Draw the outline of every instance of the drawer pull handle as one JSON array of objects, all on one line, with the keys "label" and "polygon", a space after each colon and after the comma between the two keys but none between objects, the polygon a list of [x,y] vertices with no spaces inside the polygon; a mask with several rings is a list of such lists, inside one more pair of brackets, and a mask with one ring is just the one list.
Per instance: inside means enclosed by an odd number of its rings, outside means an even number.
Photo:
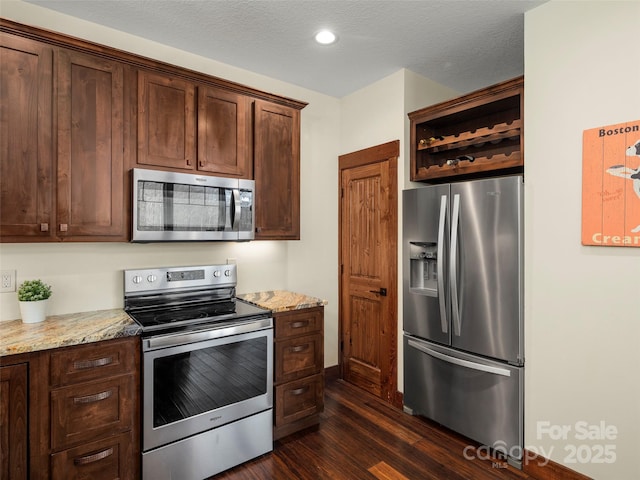
[{"label": "drawer pull handle", "polygon": [[74,459],[74,463],[76,466],[89,464],[103,459],[113,455],[114,451],[113,447],[107,449],[100,452],[94,454],[76,458]]},{"label": "drawer pull handle", "polygon": [[93,403],[107,399],[112,396],[114,390],[108,390],[103,392],[92,395],[80,397],[74,397],[73,401],[75,405],[76,404],[82,404]]},{"label": "drawer pull handle", "polygon": [[307,342],[307,344],[295,346],[290,348],[290,353],[299,353],[301,352],[309,349],[309,345]]},{"label": "drawer pull handle", "polygon": [[306,392],[309,388],[309,386],[305,386],[291,391],[291,395],[296,396],[300,395]]},{"label": "drawer pull handle", "polygon": [[79,370],[94,368],[108,365],[113,363],[113,357],[104,357],[99,359],[91,360],[87,360],[77,361],[73,363],[74,369]]},{"label": "drawer pull handle", "polygon": [[291,323],[291,328],[301,328],[305,327],[309,325],[309,320],[306,320],[302,321],[298,321]]}]

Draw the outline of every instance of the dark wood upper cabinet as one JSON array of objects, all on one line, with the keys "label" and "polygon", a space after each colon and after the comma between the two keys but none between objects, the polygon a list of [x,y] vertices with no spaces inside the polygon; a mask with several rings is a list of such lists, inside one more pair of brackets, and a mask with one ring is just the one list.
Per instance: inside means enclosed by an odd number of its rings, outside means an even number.
[{"label": "dark wood upper cabinet", "polygon": [[249,96],[153,72],[138,71],[138,151],[137,164],[145,166],[161,167],[176,170],[195,170],[205,173],[247,178],[252,178],[250,103]]},{"label": "dark wood upper cabinet", "polygon": [[138,71],[138,164],[189,170],[195,169],[196,153],[196,140],[195,87],[193,83],[180,79],[145,71]]},{"label": "dark wood upper cabinet", "polygon": [[218,78],[56,33],[0,19],[0,242],[62,241],[128,241],[131,203],[129,169],[137,167],[256,179],[256,239],[300,239],[300,111],[306,103],[264,92]]},{"label": "dark wood upper cabinet", "polygon": [[57,56],[58,153],[57,158],[57,201],[58,207],[57,234],[61,237],[114,237],[125,241],[127,233],[124,196],[125,176],[123,152],[124,138],[123,118],[124,112],[123,65],[117,62],[80,53],[61,49]]},{"label": "dark wood upper cabinet", "polygon": [[254,174],[256,193],[256,235],[256,239],[300,239],[300,110],[256,99],[254,106]]},{"label": "dark wood upper cabinet", "polygon": [[198,86],[198,128],[197,155],[198,161],[197,168],[202,171],[246,178],[253,178],[253,165],[251,161],[251,122],[250,99],[245,95],[204,86]]},{"label": "dark wood upper cabinet", "polygon": [[123,154],[124,128],[123,66],[118,62],[56,47],[1,32],[2,44],[1,74],[2,118],[0,229],[1,241],[127,240],[124,161]]},{"label": "dark wood upper cabinet", "polygon": [[49,45],[0,32],[0,236],[22,238],[29,242],[35,239],[48,240],[55,232],[52,184],[54,180],[53,123],[52,99],[53,95],[53,49]]}]

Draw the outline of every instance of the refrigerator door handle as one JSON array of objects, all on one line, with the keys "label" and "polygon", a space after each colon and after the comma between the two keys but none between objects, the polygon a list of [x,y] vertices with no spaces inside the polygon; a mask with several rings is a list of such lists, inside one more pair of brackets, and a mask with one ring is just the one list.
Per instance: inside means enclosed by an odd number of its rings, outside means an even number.
[{"label": "refrigerator door handle", "polygon": [[408,345],[417,349],[420,351],[440,360],[463,367],[489,373],[507,377],[511,376],[510,370],[492,366],[477,363],[450,356],[436,351],[421,344],[414,340],[410,339],[408,341]]},{"label": "refrigerator door handle", "polygon": [[453,201],[453,207],[451,225],[451,236],[450,259],[449,265],[450,267],[451,303],[452,309],[453,329],[456,336],[461,336],[461,324],[459,307],[458,294],[457,265],[458,243],[458,234],[460,203],[460,195],[455,193]]},{"label": "refrigerator door handle", "polygon": [[438,297],[441,320],[441,328],[443,333],[447,333],[448,327],[448,323],[446,313],[446,297],[444,287],[444,248],[445,228],[447,205],[447,196],[442,194],[441,199],[438,232],[437,263],[437,277]]}]

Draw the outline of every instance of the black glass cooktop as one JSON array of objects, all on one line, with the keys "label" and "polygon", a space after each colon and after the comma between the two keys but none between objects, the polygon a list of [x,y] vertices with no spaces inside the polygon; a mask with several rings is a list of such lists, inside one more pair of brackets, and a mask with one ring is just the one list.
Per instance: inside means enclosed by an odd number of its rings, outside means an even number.
[{"label": "black glass cooktop", "polygon": [[228,300],[201,304],[164,307],[157,307],[146,309],[138,309],[126,312],[142,327],[143,332],[171,329],[178,327],[211,323],[227,322],[257,316],[268,316],[269,310],[247,303],[241,300]]}]

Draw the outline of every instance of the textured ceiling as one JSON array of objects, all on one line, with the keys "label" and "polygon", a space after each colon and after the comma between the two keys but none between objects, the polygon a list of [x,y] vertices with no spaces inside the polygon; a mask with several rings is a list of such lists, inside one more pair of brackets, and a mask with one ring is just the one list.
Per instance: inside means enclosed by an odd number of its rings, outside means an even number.
[{"label": "textured ceiling", "polygon": [[[362,0],[357,1],[297,0],[25,0],[31,3],[154,41],[336,97],[342,97],[397,71],[406,68],[463,93],[523,74],[524,12],[545,2],[537,0]],[[312,37],[321,28],[331,28],[338,36],[338,42],[331,46],[318,46]]]}]

